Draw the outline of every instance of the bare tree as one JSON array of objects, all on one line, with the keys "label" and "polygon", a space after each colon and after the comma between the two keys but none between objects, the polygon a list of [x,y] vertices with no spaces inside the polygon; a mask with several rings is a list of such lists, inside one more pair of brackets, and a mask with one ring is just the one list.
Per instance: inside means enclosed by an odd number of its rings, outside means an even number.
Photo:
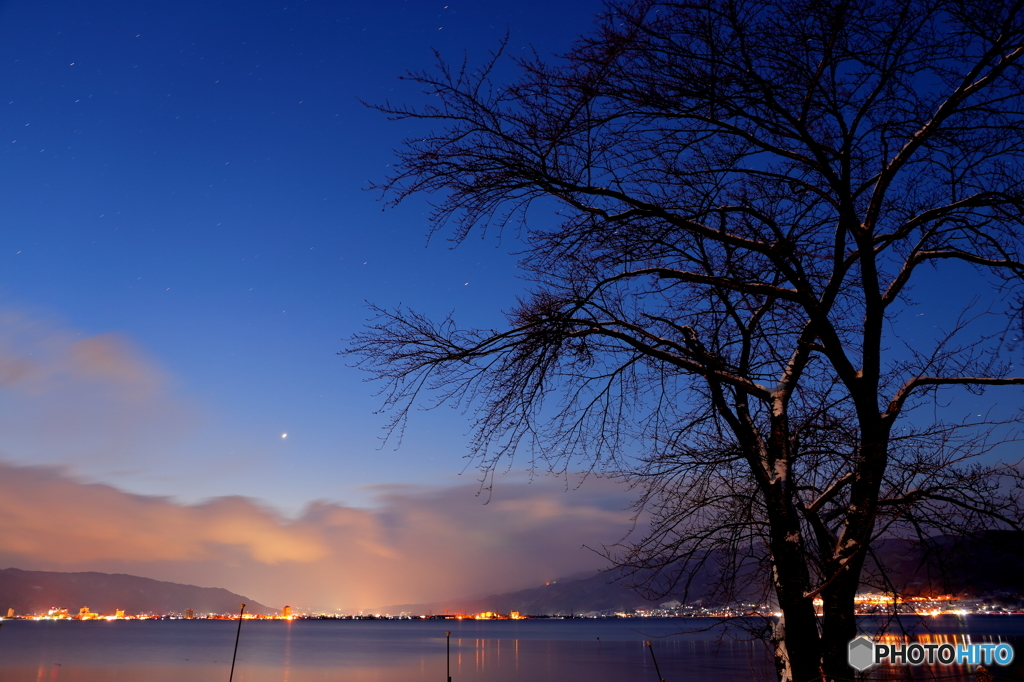
[{"label": "bare tree", "polygon": [[[1021,255],[1024,16],[1020,1],[868,0],[646,0],[609,7],[592,34],[557,61],[526,60],[516,83],[493,83],[491,63],[477,70],[445,64],[410,76],[430,97],[425,106],[380,106],[394,118],[426,120],[436,132],[405,143],[396,174],[383,186],[395,202],[422,191],[440,196],[432,220],[461,240],[473,231],[525,223],[532,205],[544,217],[525,226],[522,267],[533,283],[500,330],[463,330],[451,319],[434,322],[409,310],[385,310],[350,347],[384,380],[397,426],[419,401],[476,406],[474,449],[485,472],[518,450],[551,467],[583,466],[630,475],[654,519],[649,532],[617,557],[626,566],[652,568],[671,584],[712,555],[763,566],[781,615],[775,629],[775,657],[783,681],[850,677],[845,648],[857,632],[853,601],[872,542],[880,537],[1019,526],[1018,469],[982,456],[1006,436],[989,416],[954,420],[955,401],[992,387],[1024,384],[1006,358],[1024,273]],[[912,326],[912,283],[933,287],[954,278],[977,293],[964,310],[948,310],[936,335]],[[824,614],[819,622],[812,600],[821,597]]]}]

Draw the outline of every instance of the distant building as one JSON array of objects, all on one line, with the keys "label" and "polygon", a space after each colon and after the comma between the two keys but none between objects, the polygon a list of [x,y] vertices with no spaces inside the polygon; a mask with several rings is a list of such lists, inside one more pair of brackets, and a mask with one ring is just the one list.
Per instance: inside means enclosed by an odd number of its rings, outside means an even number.
[{"label": "distant building", "polygon": [[187,619],[195,619],[195,613],[194,609],[188,608],[184,610],[184,617]]},{"label": "distant building", "polygon": [[13,607],[7,610],[7,618],[13,618],[15,614],[15,611]]},{"label": "distant building", "polygon": [[291,618],[292,614],[291,612],[291,608],[289,605],[285,605],[282,610],[282,617],[285,618]]},{"label": "distant building", "polygon": [[115,618],[122,619],[125,617],[125,613],[123,609],[117,609],[115,612]]}]

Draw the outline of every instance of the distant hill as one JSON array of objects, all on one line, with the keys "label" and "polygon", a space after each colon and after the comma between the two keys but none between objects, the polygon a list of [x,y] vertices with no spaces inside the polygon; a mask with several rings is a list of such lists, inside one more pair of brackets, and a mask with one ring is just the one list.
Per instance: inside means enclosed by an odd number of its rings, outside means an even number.
[{"label": "distant hill", "polygon": [[[938,536],[930,539],[928,548],[902,539],[883,540],[875,545],[874,555],[886,568],[889,583],[906,595],[933,594],[952,594],[967,597],[994,598],[1011,603],[1020,603],[1024,597],[1024,533],[1012,531],[990,531],[969,537]],[[713,580],[711,575],[700,573],[695,579],[687,596],[682,589],[670,590],[665,596],[655,600],[646,599],[629,588],[627,581],[616,581],[617,572],[611,571],[592,575],[577,575],[537,587],[511,592],[428,603],[392,605],[374,609],[378,613],[477,613],[487,611],[506,613],[513,611],[534,615],[563,615],[605,611],[628,611],[655,606],[673,600],[689,604],[704,598],[706,604],[716,603],[705,599]],[[756,581],[751,580],[747,585],[751,592],[742,599],[758,600]],[[878,571],[873,558],[866,563],[865,580]]]},{"label": "distant hill", "polygon": [[650,608],[672,600],[685,601],[695,601],[700,588],[692,591],[688,600],[682,594],[682,589],[655,600],[646,599],[622,582],[614,582],[615,572],[590,575],[583,574],[557,580],[542,586],[512,592],[423,604],[408,604],[383,607],[375,612],[395,614],[404,612],[421,614],[432,613],[477,613],[487,611],[506,613],[516,611],[531,615],[563,615],[588,613],[598,611],[630,611],[641,608]]},{"label": "distant hill", "polygon": [[237,613],[241,604],[246,603],[246,613],[274,614],[277,610],[221,588],[207,588],[161,581],[124,574],[110,574],[95,572],[67,572],[27,571],[14,568],[0,569],[0,615],[5,615],[8,608],[13,608],[18,615],[42,613],[53,607],[67,608],[74,615],[85,605],[93,612],[112,616],[117,609],[123,609],[126,614],[179,614],[189,607],[199,614]]},{"label": "distant hill", "polygon": [[[926,547],[903,540],[884,540],[876,544],[875,555],[887,569],[888,581],[904,594],[911,595],[945,593],[975,597],[995,597],[1019,600],[1024,596],[1024,533],[1017,531],[993,530],[970,536],[938,536],[930,538]],[[874,558],[866,561],[866,569],[873,572],[878,571]]]}]

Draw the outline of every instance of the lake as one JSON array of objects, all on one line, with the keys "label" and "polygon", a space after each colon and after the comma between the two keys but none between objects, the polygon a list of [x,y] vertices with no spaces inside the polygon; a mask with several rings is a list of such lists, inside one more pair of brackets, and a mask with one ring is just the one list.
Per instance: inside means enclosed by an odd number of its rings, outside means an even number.
[{"label": "lake", "polygon": [[[234,679],[239,682],[408,682],[423,681],[446,682],[445,631],[451,631],[451,682],[496,682],[562,680],[658,682],[645,640],[650,639],[664,680],[773,680],[764,644],[725,636],[717,626],[703,632],[691,631],[712,626],[712,622],[698,619],[545,620],[512,621],[302,621],[243,621]],[[5,682],[59,682],[224,682],[228,678],[237,621],[155,620],[151,621],[4,621],[0,631],[0,678]],[[1001,676],[1024,680],[1024,616],[946,616],[915,620],[911,624],[923,641],[1008,641],[1021,653],[1012,666],[995,671]],[[934,668],[934,675],[947,675],[966,672],[963,668]],[[917,678],[926,679],[927,670],[919,668]]]}]

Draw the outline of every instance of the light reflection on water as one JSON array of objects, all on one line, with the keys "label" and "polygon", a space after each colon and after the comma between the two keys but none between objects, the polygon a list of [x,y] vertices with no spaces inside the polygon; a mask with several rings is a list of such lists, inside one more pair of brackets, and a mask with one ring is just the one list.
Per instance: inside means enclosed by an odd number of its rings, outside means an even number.
[{"label": "light reflection on water", "polygon": [[[445,629],[451,630],[451,670],[453,682],[507,682],[526,680],[586,679],[590,682],[655,678],[644,640],[677,633],[681,621],[646,619],[642,621],[400,621],[310,621],[244,622],[234,679],[238,682],[318,682],[323,681],[380,682],[443,681],[445,677]],[[167,682],[185,679],[196,682],[224,682],[230,665],[235,624],[229,621],[7,622],[0,633],[0,678],[6,682]],[[764,668],[763,646],[758,643],[729,641],[719,644],[703,636],[699,639],[654,639],[659,665],[667,680],[702,671],[707,677],[749,679],[752,671]]]},{"label": "light reflection on water", "polygon": [[291,658],[291,653],[292,621],[285,621],[285,643],[283,660],[282,665],[283,673],[282,682],[290,682]]},{"label": "light reflection on water", "polygon": [[[445,630],[451,630],[451,682],[505,682],[583,679],[593,682],[657,679],[644,640],[651,639],[665,680],[769,680],[774,678],[763,643],[728,639],[717,641],[720,631],[679,635],[680,627],[698,628],[699,622],[675,619],[636,620],[431,621],[260,621],[243,623],[234,680],[238,682],[443,682],[445,678]],[[5,682],[225,682],[230,664],[236,624],[228,621],[5,622],[0,633],[0,678]],[[1024,618],[1002,617],[985,621],[972,617],[967,623],[930,620],[931,632],[922,631],[915,639],[923,643],[1011,640],[1016,646],[1018,659],[1024,658],[1024,644],[1016,635],[1024,632]],[[938,669],[943,675],[967,672],[959,667]],[[1019,662],[1009,676],[1020,676]],[[927,670],[917,669],[919,679],[927,676]]]}]

